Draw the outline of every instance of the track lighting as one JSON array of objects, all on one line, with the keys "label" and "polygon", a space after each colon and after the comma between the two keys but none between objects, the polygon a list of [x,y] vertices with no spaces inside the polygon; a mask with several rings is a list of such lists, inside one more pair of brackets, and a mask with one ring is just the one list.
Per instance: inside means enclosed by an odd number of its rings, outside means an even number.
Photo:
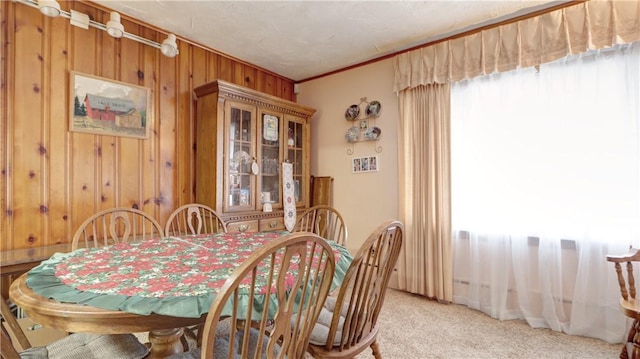
[{"label": "track lighting", "polygon": [[38,7],[41,13],[46,16],[52,17],[56,17],[60,15],[61,13],[61,8],[59,3],[55,0],[39,0],[38,3]]},{"label": "track lighting", "polygon": [[78,27],[85,29],[89,29],[90,21],[90,19],[88,15],[78,12],[74,10],[70,10],[70,23],[75,26]]},{"label": "track lighting", "polygon": [[177,48],[176,40],[176,36],[173,34],[169,34],[168,36],[163,42],[160,49],[163,54],[168,57],[175,57],[179,52]]},{"label": "track lighting", "polygon": [[119,38],[123,36],[124,32],[124,27],[121,22],[120,18],[120,14],[114,11],[110,15],[110,19],[106,25],[106,30],[109,35],[115,38]]},{"label": "track lighting", "polygon": [[149,40],[140,36],[126,32],[121,22],[121,15],[115,11],[110,13],[110,20],[105,24],[90,20],[88,15],[72,10],[68,12],[61,9],[60,4],[55,0],[12,0],[15,2],[21,3],[28,6],[39,9],[42,14],[51,17],[63,17],[70,20],[72,25],[86,29],[90,27],[105,31],[111,36],[115,38],[127,38],[150,46],[158,49],[167,57],[175,57],[179,52],[176,41],[176,34],[169,34],[167,38],[161,43]]}]

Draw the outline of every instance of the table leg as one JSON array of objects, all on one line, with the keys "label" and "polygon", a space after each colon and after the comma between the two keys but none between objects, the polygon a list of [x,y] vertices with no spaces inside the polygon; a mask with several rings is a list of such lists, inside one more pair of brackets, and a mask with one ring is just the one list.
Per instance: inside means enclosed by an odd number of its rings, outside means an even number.
[{"label": "table leg", "polygon": [[156,330],[149,332],[150,352],[149,359],[163,358],[175,354],[182,353],[184,350],[183,346],[180,340],[183,334],[183,328],[172,328],[174,329]]}]

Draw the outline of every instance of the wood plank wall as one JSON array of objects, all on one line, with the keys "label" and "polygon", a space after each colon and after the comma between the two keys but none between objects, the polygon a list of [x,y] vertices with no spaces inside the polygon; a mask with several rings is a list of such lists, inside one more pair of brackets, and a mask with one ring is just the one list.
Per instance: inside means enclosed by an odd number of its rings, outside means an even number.
[{"label": "wood plank wall", "polygon": [[[1,175],[0,250],[28,248],[69,242],[78,225],[95,211],[115,206],[136,207],[154,216],[162,225],[172,210],[183,204],[193,202],[194,162],[194,133],[192,89],[217,78],[290,100],[294,102],[293,81],[210,49],[206,49],[185,39],[178,39],[179,56],[167,59],[158,49],[126,39],[114,39],[105,32],[92,28],[86,30],[71,25],[67,19],[45,17],[35,8],[10,1],[0,1],[1,28],[0,40],[2,44],[0,83],[2,92],[0,102],[0,161]],[[70,70],[151,88],[153,115],[148,140],[69,132]],[[87,2],[61,1],[62,10],[72,9],[89,15],[91,19],[103,23],[109,20],[108,10]],[[126,31],[161,43],[167,34],[151,26],[139,23],[123,15],[122,21]]]}]

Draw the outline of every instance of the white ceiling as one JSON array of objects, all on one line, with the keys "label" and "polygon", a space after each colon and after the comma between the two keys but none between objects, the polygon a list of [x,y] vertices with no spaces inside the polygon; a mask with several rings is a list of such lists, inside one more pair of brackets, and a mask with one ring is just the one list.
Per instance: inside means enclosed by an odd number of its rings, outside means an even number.
[{"label": "white ceiling", "polygon": [[377,58],[478,27],[559,4],[566,1],[536,0],[519,0],[497,1],[483,0],[391,1],[263,1],[149,0],[94,0],[93,2],[140,20],[183,38],[190,40],[296,81],[302,80]]}]

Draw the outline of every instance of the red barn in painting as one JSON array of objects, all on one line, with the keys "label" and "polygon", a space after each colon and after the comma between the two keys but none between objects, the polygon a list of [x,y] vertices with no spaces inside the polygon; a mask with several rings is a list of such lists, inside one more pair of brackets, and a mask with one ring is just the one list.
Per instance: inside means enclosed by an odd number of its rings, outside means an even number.
[{"label": "red barn in painting", "polygon": [[85,102],[86,112],[87,116],[94,120],[113,121],[113,125],[122,127],[137,128],[143,128],[142,116],[137,110],[133,101],[126,99],[109,98],[90,94],[86,94],[84,102]]}]

